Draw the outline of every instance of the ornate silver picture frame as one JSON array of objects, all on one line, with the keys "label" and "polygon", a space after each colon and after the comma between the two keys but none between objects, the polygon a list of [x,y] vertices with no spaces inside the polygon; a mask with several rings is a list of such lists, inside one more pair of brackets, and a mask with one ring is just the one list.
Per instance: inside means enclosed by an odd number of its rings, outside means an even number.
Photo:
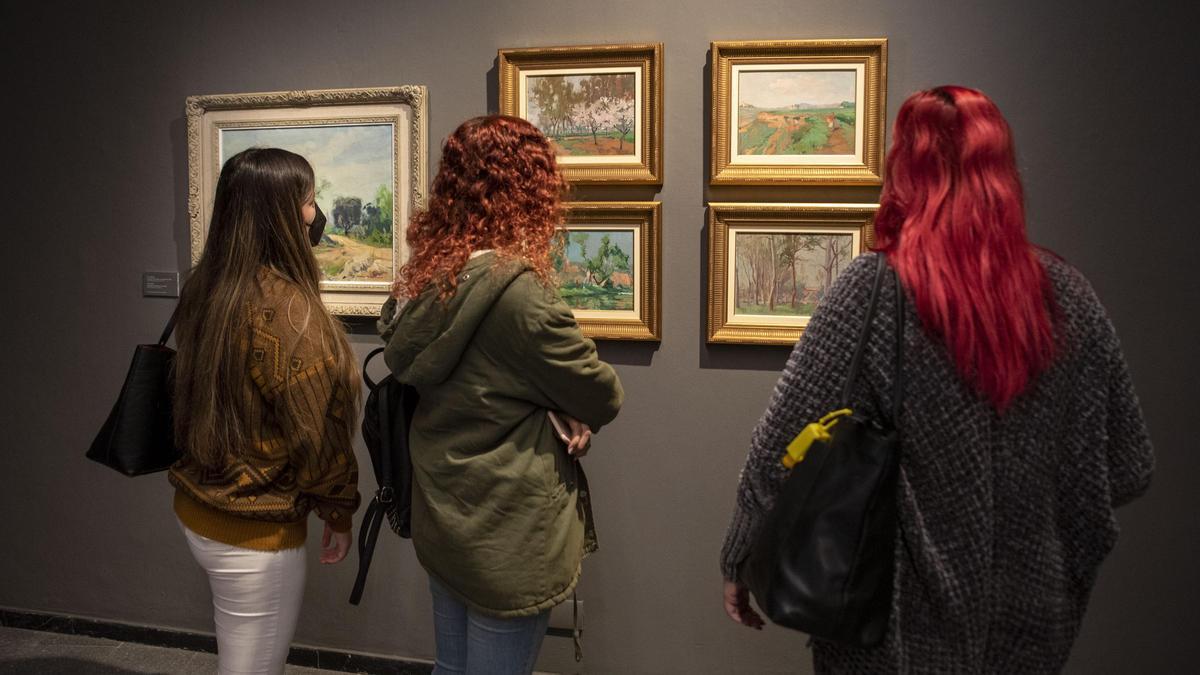
[{"label": "ornate silver picture frame", "polygon": [[322,273],[322,297],[332,314],[347,316],[375,316],[388,296],[397,270],[407,257],[406,226],[413,213],[425,205],[427,185],[427,91],[423,85],[391,87],[193,96],[186,99],[188,145],[190,250],[193,267],[200,260],[209,224],[215,187],[223,162],[236,152],[254,146],[281,147],[305,156],[314,167],[318,203],[330,219],[320,244],[315,250]]}]

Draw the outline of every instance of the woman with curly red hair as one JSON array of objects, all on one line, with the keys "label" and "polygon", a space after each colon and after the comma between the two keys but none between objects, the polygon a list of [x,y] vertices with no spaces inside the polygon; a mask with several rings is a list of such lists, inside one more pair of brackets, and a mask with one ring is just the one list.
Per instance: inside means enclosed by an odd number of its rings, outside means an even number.
[{"label": "woman with curly red hair", "polygon": [[[549,141],[532,124],[514,117],[490,116],[467,120],[446,140],[429,207],[412,220],[408,233],[411,255],[380,318],[386,361],[396,378],[417,388],[421,397],[409,433],[414,475],[412,538],[419,560],[428,573],[433,597],[437,659],[434,673],[531,673],[552,608],[570,595],[578,582],[582,558],[596,548],[587,484],[578,460],[588,451],[592,433],[616,417],[624,395],[613,369],[598,359],[594,343],[582,336],[571,311],[557,292],[550,255],[561,220],[561,197],[566,188]],[[562,416],[571,433],[561,441],[547,412]]]}]

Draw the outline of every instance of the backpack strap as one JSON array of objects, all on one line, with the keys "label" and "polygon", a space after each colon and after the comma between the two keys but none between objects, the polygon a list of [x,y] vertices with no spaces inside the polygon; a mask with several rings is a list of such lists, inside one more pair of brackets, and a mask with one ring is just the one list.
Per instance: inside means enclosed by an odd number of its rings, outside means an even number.
[{"label": "backpack strap", "polygon": [[385,516],[384,510],[376,497],[369,505],[360,530],[358,543],[359,561],[359,566],[349,602],[354,605],[359,605],[365,588],[366,578],[368,573],[381,524]]},{"label": "backpack strap", "polygon": [[375,356],[385,351],[385,347],[380,347],[373,350],[365,357],[362,368],[362,374],[364,382],[366,382],[371,390],[374,390],[379,386],[370,376],[367,370],[368,366]]},{"label": "backpack strap", "polygon": [[383,351],[383,348],[377,348],[368,355],[364,362],[363,378],[367,381],[378,398],[376,407],[379,423],[380,461],[381,468],[380,485],[366,512],[363,523],[360,529],[358,546],[359,558],[359,568],[349,601],[352,605],[358,605],[365,589],[365,585],[381,525],[394,501],[394,491],[392,469],[392,453],[393,443],[391,417],[392,408],[390,383],[384,382],[382,386],[370,380],[365,368],[375,355]]}]

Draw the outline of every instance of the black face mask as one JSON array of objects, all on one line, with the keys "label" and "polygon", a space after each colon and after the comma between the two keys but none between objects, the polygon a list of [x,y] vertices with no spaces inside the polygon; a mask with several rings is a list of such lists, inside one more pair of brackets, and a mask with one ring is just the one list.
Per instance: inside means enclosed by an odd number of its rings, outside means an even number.
[{"label": "black face mask", "polygon": [[308,231],[310,243],[314,247],[318,246],[322,239],[327,220],[325,216],[318,205],[314,203],[316,214],[315,218]]}]

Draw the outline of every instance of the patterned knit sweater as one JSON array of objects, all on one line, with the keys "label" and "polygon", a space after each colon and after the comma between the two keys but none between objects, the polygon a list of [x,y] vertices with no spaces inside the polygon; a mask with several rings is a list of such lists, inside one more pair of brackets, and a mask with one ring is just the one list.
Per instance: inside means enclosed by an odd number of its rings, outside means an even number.
[{"label": "patterned knit sweater", "polygon": [[[229,449],[222,470],[208,470],[186,455],[169,472],[169,480],[177,489],[173,507],[183,524],[199,535],[246,549],[277,550],[303,545],[307,533],[306,517],[312,509],[336,531],[348,531],[359,502],[357,465],[350,441],[330,432],[326,420],[356,413],[347,407],[349,383],[332,373],[333,359],[313,321],[305,322],[305,311],[325,311],[320,307],[310,308],[293,283],[266,269],[259,276],[260,294],[247,308],[250,329],[247,336],[245,385],[251,443],[245,448]],[[300,424],[286,423],[281,414],[287,389],[291,388]]]},{"label": "patterned knit sweater", "polygon": [[[1058,358],[1002,416],[962,381],[946,348],[923,331],[910,308],[904,331],[905,400],[900,420],[901,454],[896,505],[902,534],[897,536],[893,605],[888,633],[882,645],[865,651],[814,640],[814,665],[819,673],[1051,673],[1061,671],[1075,639],[1101,562],[1114,546],[1118,531],[1113,509],[1147,490],[1154,463],[1150,441],[1112,323],[1086,280],[1065,262],[1042,254],[1060,314]],[[869,299],[877,254],[867,254],[853,261],[824,300],[792,354],[751,441],[721,559],[722,575],[733,580],[787,474],[778,457],[803,426],[836,407]],[[852,403],[854,410],[880,416],[892,387],[896,291],[885,282]]]}]

